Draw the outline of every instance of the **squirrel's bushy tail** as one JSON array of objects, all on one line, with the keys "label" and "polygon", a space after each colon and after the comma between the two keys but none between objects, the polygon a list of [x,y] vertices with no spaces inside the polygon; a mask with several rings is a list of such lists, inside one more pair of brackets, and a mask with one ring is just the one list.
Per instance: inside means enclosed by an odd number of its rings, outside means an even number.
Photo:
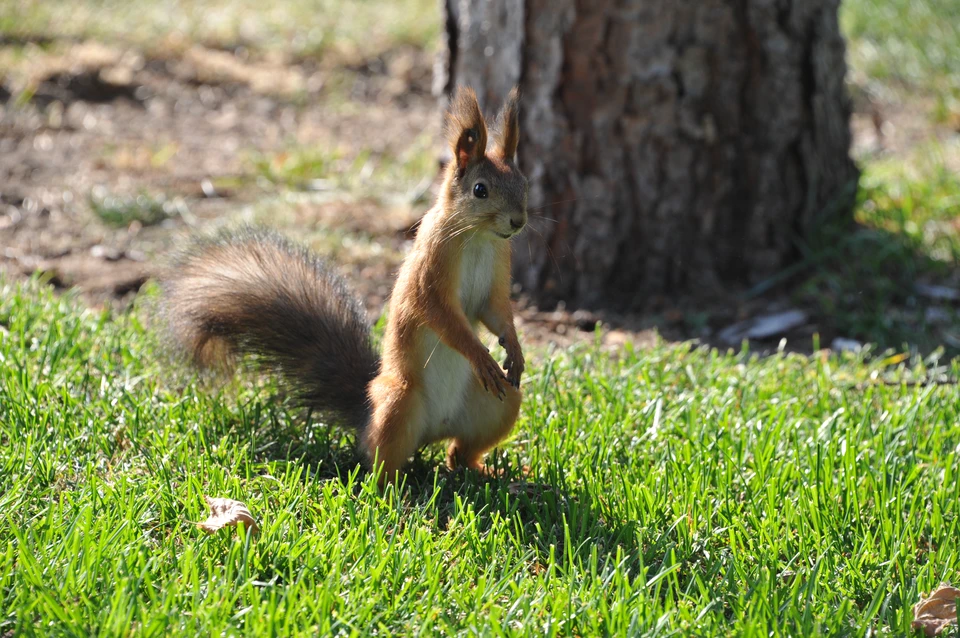
[{"label": "squirrel's bushy tail", "polygon": [[228,363],[237,355],[255,355],[261,364],[280,374],[307,406],[332,415],[345,425],[360,428],[366,423],[368,413],[367,385],[378,374],[379,362],[362,305],[343,280],[317,256],[273,232],[250,228],[197,240],[178,257],[161,280],[162,293],[161,312],[174,337],[198,365],[205,366]]}]

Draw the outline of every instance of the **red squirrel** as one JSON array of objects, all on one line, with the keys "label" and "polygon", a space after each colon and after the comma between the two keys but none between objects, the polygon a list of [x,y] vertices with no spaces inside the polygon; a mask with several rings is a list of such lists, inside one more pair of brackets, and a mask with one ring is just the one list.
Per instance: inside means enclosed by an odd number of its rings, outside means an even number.
[{"label": "red squirrel", "polygon": [[[514,324],[510,298],[510,240],[527,225],[527,181],[517,166],[519,95],[515,88],[506,99],[490,136],[473,90],[458,88],[446,115],[446,136],[452,152],[437,201],[423,218],[412,250],[404,260],[391,296],[382,356],[376,353],[360,301],[320,258],[273,233],[252,228],[197,241],[178,258],[161,280],[163,312],[176,339],[200,366],[228,360],[236,355],[252,354],[294,388],[303,403],[358,431],[359,446],[382,485],[393,480],[419,447],[451,438],[446,459],[451,469],[464,467],[487,471],[481,457],[509,433],[519,414],[524,359]],[[507,354],[502,370],[477,336],[480,323],[496,335]]]}]

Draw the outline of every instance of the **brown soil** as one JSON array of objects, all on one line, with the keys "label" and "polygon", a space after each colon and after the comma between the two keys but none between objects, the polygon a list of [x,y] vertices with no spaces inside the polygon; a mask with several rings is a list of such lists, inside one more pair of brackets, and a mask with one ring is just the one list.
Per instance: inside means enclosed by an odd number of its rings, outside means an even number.
[{"label": "brown soil", "polygon": [[[426,133],[439,142],[439,114],[430,90],[432,57],[416,49],[399,49],[348,68],[327,69],[309,60],[251,60],[227,51],[181,46],[162,56],[147,57],[139,51],[116,49],[89,43],[62,43],[58,55],[36,51],[19,62],[0,85],[0,270],[13,277],[26,277],[40,270],[57,289],[76,288],[90,304],[126,305],[186,234],[255,219],[273,224],[322,249],[330,249],[366,302],[372,317],[381,311],[416,220],[433,194],[428,191],[418,204],[394,204],[356,192],[288,190],[266,182],[251,169],[251,157],[280,153],[289,148],[338,148],[345,171],[362,151],[401,156],[415,138]],[[615,350],[628,340],[642,346],[662,334],[676,339],[709,335],[710,327],[691,328],[690,314],[665,302],[652,305],[656,318],[537,310],[519,300],[518,321],[527,341],[563,345],[594,340],[593,328],[598,319],[607,326],[602,343]],[[168,212],[169,218],[152,225],[136,220],[117,226],[103,222],[92,202],[135,201],[139,195]],[[867,112],[855,120],[861,146],[878,146],[883,123]],[[723,324],[766,309],[769,300],[746,306],[717,309],[710,322]],[[337,245],[330,247],[328,229],[337,229]],[[0,43],[0,66],[4,61],[5,43]]]},{"label": "brown soil", "polygon": [[[430,92],[430,56],[415,50],[396,50],[347,70],[326,71],[307,61],[282,64],[246,61],[229,53],[195,46],[165,58],[147,58],[137,51],[114,49],[95,43],[74,43],[57,55],[34,54],[0,85],[0,273],[23,279],[39,272],[57,289],[75,288],[89,304],[124,307],[186,235],[255,219],[275,225],[294,237],[329,248],[317,235],[324,229],[336,228],[346,238],[334,248],[337,261],[365,300],[372,318],[379,314],[388,295],[397,266],[412,237],[411,228],[429,203],[392,205],[356,192],[313,193],[264,183],[251,169],[250,157],[282,153],[289,148],[337,148],[347,164],[363,150],[398,156],[424,131],[439,139],[439,115]],[[539,313],[526,306],[519,311],[521,328],[529,339],[567,344],[592,338],[593,322],[566,312]],[[96,213],[94,203],[135,202],[138,197],[164,208],[171,216],[154,225],[135,220],[118,226],[106,223]],[[605,337],[612,346],[618,346],[628,337],[621,331]],[[275,218],[254,214],[253,210],[279,211]],[[650,331],[630,336],[639,341],[652,339]]]},{"label": "brown soil", "polygon": [[[139,54],[77,44],[65,57],[73,60],[69,66],[53,61],[30,79],[36,87],[28,104],[0,106],[0,179],[3,208],[0,223],[1,261],[6,270],[23,275],[39,270],[51,273],[54,286],[76,286],[93,304],[133,292],[168,250],[180,231],[227,223],[242,215],[244,207],[278,193],[275,189],[260,187],[249,173],[249,156],[282,151],[293,142],[307,146],[342,145],[346,142],[357,148],[401,149],[412,134],[434,126],[427,89],[411,84],[403,100],[358,100],[335,110],[318,97],[322,79],[313,80],[319,89],[291,98],[257,74],[266,70],[256,68],[246,77],[240,61],[218,74],[199,64],[203,54],[195,48],[179,59],[143,59]],[[92,210],[91,200],[99,195],[122,199],[139,195],[165,199],[175,215],[154,227],[134,221],[119,228],[104,223]],[[364,95],[376,90],[361,85],[387,82],[384,78],[365,78],[357,74],[352,92]],[[293,78],[311,77],[302,67],[286,71]],[[211,51],[209,55],[222,62],[223,52]]]}]

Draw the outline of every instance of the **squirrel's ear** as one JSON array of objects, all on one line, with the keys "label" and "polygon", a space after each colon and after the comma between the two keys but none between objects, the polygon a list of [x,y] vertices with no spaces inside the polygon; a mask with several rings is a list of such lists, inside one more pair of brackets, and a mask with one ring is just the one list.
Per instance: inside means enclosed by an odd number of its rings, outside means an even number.
[{"label": "squirrel's ear", "polygon": [[472,89],[458,86],[447,113],[446,124],[446,135],[451,146],[459,175],[462,176],[468,165],[484,157],[487,140],[487,129],[475,94]]},{"label": "squirrel's ear", "polygon": [[498,116],[497,127],[499,133],[498,146],[499,153],[504,160],[511,160],[515,158],[519,140],[519,107],[520,99],[519,88],[515,86],[510,92]]}]

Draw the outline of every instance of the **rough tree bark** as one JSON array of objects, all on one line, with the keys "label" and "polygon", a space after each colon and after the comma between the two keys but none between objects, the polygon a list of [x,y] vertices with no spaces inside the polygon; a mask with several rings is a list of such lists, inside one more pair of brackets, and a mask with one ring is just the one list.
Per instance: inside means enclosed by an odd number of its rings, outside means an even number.
[{"label": "rough tree bark", "polygon": [[494,109],[514,83],[522,87],[520,163],[531,182],[530,207],[534,229],[514,248],[515,278],[544,305],[562,298],[577,305],[640,305],[653,295],[711,295],[753,284],[780,272],[800,257],[797,241],[828,219],[850,219],[858,172],[849,157],[849,107],[844,85],[845,50],[837,19],[838,0],[443,0],[447,49],[437,64],[436,90],[445,95],[457,84],[473,85],[485,109]]}]

